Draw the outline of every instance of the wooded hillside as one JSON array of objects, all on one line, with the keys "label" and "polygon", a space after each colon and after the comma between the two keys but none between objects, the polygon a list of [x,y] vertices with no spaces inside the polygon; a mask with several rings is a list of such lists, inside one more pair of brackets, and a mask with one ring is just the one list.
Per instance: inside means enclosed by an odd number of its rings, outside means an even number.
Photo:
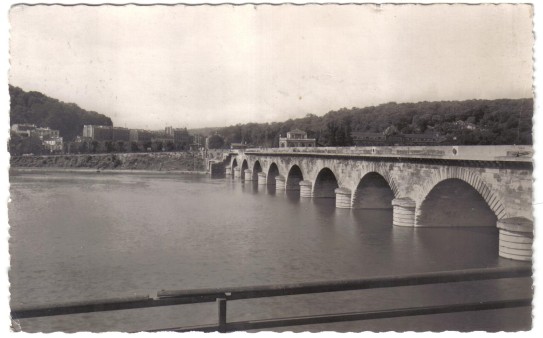
[{"label": "wooded hillside", "polygon": [[285,136],[288,131],[297,128],[307,131],[309,137],[315,137],[319,145],[332,146],[352,146],[351,132],[382,132],[390,126],[395,126],[402,134],[414,134],[430,132],[446,136],[448,144],[482,145],[517,144],[532,144],[532,131],[533,99],[500,99],[498,100],[478,100],[404,103],[398,104],[393,102],[364,108],[345,108],[335,111],[331,111],[321,117],[311,114],[303,118],[287,120],[283,122],[259,124],[255,123],[241,124],[217,129],[218,134],[225,138],[226,144],[241,142],[256,146],[277,146],[279,135]]},{"label": "wooded hillside", "polygon": [[65,103],[35,91],[26,92],[20,88],[9,85],[10,101],[10,125],[16,124],[27,123],[34,124],[39,127],[48,127],[52,129],[59,130],[60,135],[67,141],[73,140],[77,135],[81,135],[83,129],[83,125],[87,124],[102,125],[112,125],[111,119],[105,115],[92,111],[85,110],[73,103]]}]

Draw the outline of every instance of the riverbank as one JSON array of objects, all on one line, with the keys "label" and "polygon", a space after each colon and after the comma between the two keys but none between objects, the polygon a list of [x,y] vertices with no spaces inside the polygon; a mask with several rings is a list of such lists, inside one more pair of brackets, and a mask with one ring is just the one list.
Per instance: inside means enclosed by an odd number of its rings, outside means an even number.
[{"label": "riverbank", "polygon": [[173,170],[163,171],[153,170],[133,169],[135,170],[123,169],[100,169],[78,168],[57,168],[51,167],[47,168],[43,167],[11,167],[9,172],[16,173],[82,173],[97,174],[95,173],[108,174],[136,174],[134,175],[143,174],[163,175],[180,174],[208,175],[208,171]]},{"label": "riverbank", "polygon": [[148,172],[191,173],[205,173],[204,160],[195,153],[183,152],[170,152],[168,153],[131,153],[109,154],[89,154],[67,155],[35,156],[15,156],[10,159],[11,168],[24,171],[33,170],[63,171],[92,172],[118,172],[129,173],[133,172],[142,173]]}]

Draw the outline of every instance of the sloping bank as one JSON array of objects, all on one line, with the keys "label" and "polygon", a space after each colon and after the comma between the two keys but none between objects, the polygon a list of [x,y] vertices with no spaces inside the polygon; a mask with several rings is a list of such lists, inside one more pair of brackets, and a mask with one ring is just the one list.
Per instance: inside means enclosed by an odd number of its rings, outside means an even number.
[{"label": "sloping bank", "polygon": [[91,154],[69,155],[33,156],[17,156],[11,157],[10,162],[12,168],[34,168],[67,169],[82,169],[130,171],[132,170],[143,171],[183,171],[205,173],[204,160],[194,153],[182,152],[169,152],[167,153],[132,153],[110,154]]}]

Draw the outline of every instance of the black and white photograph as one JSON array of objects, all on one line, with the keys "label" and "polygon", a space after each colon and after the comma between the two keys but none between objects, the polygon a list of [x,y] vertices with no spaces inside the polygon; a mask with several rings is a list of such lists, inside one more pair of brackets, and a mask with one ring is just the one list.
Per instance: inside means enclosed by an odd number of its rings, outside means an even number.
[{"label": "black and white photograph", "polygon": [[13,3],[6,11],[6,80],[1,88],[5,96],[5,240],[7,330],[12,333],[197,332],[231,333],[374,332],[532,332],[535,324],[534,239],[538,200],[534,191],[535,118],[538,110],[534,70],[536,66],[534,23],[543,7],[528,3],[422,4],[362,3],[110,4]]}]

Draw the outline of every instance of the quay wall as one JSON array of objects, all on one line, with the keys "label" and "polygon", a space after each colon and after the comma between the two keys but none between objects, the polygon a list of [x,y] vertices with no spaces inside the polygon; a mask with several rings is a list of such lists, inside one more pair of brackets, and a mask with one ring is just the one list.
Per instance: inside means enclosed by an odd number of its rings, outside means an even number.
[{"label": "quay wall", "polygon": [[198,153],[190,152],[164,152],[162,153],[127,153],[105,154],[84,154],[29,156],[14,156],[10,158],[10,165],[14,168],[57,168],[76,169],[119,170],[142,170],[165,171],[200,171],[205,170],[205,161]]}]

